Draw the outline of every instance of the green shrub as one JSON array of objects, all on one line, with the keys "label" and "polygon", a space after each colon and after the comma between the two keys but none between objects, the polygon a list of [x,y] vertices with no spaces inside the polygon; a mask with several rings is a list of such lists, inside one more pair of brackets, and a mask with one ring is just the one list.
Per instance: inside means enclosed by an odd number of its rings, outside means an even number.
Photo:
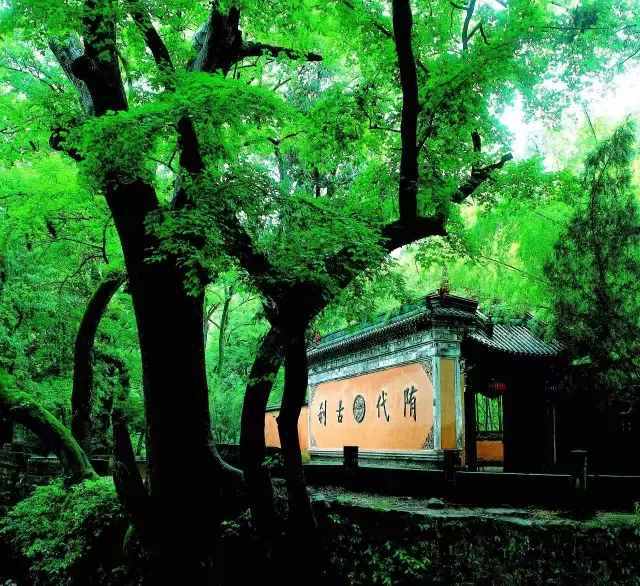
[{"label": "green shrub", "polygon": [[0,539],[9,544],[13,555],[28,566],[29,578],[34,585],[63,585],[109,583],[109,579],[120,560],[122,539],[126,526],[126,520],[117,499],[112,478],[101,478],[96,480],[88,480],[69,489],[64,488],[61,480],[37,488],[33,494],[16,505],[0,523]]}]

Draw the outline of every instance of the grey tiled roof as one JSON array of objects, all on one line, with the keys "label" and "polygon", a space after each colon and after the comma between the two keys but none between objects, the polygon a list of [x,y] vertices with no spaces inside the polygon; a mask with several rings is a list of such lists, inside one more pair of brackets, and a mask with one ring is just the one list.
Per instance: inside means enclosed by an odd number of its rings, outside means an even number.
[{"label": "grey tiled roof", "polygon": [[564,349],[558,341],[547,342],[538,337],[523,323],[517,325],[505,324],[492,324],[490,320],[478,311],[476,301],[453,295],[435,293],[425,297],[421,302],[404,305],[393,313],[379,316],[369,323],[335,332],[322,338],[318,345],[308,349],[308,356],[312,363],[329,354],[340,354],[361,346],[375,344],[378,340],[399,336],[428,328],[435,322],[450,322],[466,328],[468,338],[492,350],[518,355],[548,357],[557,355]]},{"label": "grey tiled roof", "polygon": [[308,349],[309,361],[314,362],[329,354],[338,354],[347,352],[357,347],[375,345],[378,340],[407,335],[426,328],[430,324],[438,322],[454,322],[460,325],[473,323],[476,318],[477,303],[476,301],[453,295],[434,293],[424,298],[419,302],[402,306],[394,312],[377,316],[372,322],[338,331],[323,337],[317,346]]},{"label": "grey tiled roof", "polygon": [[495,324],[492,329],[491,335],[489,335],[490,327],[478,328],[469,332],[468,337],[490,349],[513,354],[535,356],[555,356],[562,352],[563,346],[558,342],[554,340],[547,342],[533,334],[527,326],[521,325]]}]

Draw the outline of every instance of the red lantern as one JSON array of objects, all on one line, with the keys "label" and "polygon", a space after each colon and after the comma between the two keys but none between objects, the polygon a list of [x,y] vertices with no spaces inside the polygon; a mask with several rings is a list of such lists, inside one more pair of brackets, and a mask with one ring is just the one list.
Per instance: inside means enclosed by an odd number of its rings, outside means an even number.
[{"label": "red lantern", "polygon": [[495,397],[500,396],[506,393],[507,389],[507,385],[505,382],[499,381],[495,379],[491,379],[488,384],[488,390],[487,394],[491,397]]}]

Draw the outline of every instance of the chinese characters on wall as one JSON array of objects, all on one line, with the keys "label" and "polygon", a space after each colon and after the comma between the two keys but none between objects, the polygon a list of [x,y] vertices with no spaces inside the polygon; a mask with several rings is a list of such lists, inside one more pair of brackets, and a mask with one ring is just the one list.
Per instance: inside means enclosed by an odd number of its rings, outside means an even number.
[{"label": "chinese characters on wall", "polygon": [[[416,421],[417,415],[417,397],[418,389],[413,386],[403,389],[403,409],[402,416]],[[389,395],[385,390],[381,390],[378,394],[376,404],[376,411],[377,419],[388,424],[392,415],[389,403]],[[367,415],[366,400],[363,395],[359,394],[353,399],[352,410],[353,418],[356,423],[362,423]],[[319,408],[317,416],[320,424],[326,427],[330,419],[328,416],[328,401],[324,400],[319,403]],[[345,415],[345,408],[343,400],[339,398],[335,411],[336,416],[335,420],[338,424],[343,423]]]}]

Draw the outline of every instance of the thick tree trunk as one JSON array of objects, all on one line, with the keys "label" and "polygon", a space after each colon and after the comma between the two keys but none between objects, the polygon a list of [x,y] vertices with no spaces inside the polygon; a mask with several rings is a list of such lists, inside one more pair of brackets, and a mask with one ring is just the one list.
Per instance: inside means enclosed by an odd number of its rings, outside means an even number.
[{"label": "thick tree trunk", "polygon": [[47,447],[57,454],[62,464],[68,484],[73,484],[88,479],[94,479],[98,476],[86,455],[67,428],[61,424],[55,416],[23,392],[10,389],[7,382],[0,380],[0,415],[25,426],[39,437]]},{"label": "thick tree trunk", "polygon": [[[217,480],[212,458],[209,411],[202,336],[202,296],[191,297],[184,291],[182,281],[172,278],[171,271],[164,271],[162,266],[151,271],[144,269],[146,278],[132,286],[141,343],[146,413],[149,442],[149,465],[151,493],[163,510],[176,508],[174,500],[188,495],[188,501],[180,505],[188,508],[191,504],[200,517],[214,507],[209,498]],[[176,523],[181,524],[184,516],[176,511]],[[187,480],[195,476],[199,478],[190,488]]]},{"label": "thick tree trunk", "polygon": [[219,519],[220,503],[217,497],[223,479],[227,473],[212,445],[204,350],[202,294],[192,294],[186,291],[184,275],[171,258],[156,262],[148,262],[146,254],[149,249],[157,249],[157,242],[146,232],[144,221],[156,207],[155,195],[151,187],[140,181],[112,186],[107,195],[122,245],[139,336],[142,363],[148,450],[150,513],[158,520],[158,530],[154,535],[159,542],[161,570],[166,576],[195,584],[201,583],[205,569],[201,563],[211,549],[211,540],[201,538],[207,534],[215,538]]},{"label": "thick tree trunk", "polygon": [[[157,538],[161,553],[159,578],[168,583],[202,584],[206,576],[205,560],[212,548],[211,540],[201,538],[208,534],[215,538],[219,517],[220,503],[215,491],[229,470],[221,462],[212,444],[204,352],[202,294],[189,294],[185,289],[185,275],[173,257],[149,263],[146,254],[159,249],[158,242],[146,229],[146,220],[161,207],[154,188],[142,180],[125,181],[116,173],[104,179],[104,192],[116,226],[123,251],[140,341],[148,448],[150,514],[157,520]],[[128,109],[116,44],[117,18],[114,4],[97,0],[85,0],[83,20],[84,54],[71,63],[71,73],[85,83],[91,97],[95,116],[101,116],[110,111],[120,112]]]},{"label": "thick tree trunk", "polygon": [[289,527],[291,535],[308,538],[314,534],[317,526],[306,487],[299,440],[298,427],[299,416],[305,400],[308,381],[308,372],[305,339],[305,324],[292,331],[287,331],[285,335],[285,380],[283,397],[278,422],[278,426],[285,467],[289,507]]},{"label": "thick tree trunk", "polygon": [[75,340],[73,386],[71,398],[72,411],[71,428],[75,438],[85,451],[88,451],[88,446],[91,427],[91,416],[93,377],[93,347],[98,326],[105,311],[110,301],[125,280],[124,273],[118,272],[110,275],[101,282],[88,304],[84,314]]},{"label": "thick tree trunk", "polygon": [[262,537],[268,539],[273,536],[276,526],[273,498],[273,491],[269,472],[264,468],[265,446],[265,437],[264,432],[265,412],[274,381],[282,362],[282,343],[279,331],[273,326],[260,343],[250,374],[244,398],[241,423],[240,454],[248,490],[253,521],[257,532]]}]

